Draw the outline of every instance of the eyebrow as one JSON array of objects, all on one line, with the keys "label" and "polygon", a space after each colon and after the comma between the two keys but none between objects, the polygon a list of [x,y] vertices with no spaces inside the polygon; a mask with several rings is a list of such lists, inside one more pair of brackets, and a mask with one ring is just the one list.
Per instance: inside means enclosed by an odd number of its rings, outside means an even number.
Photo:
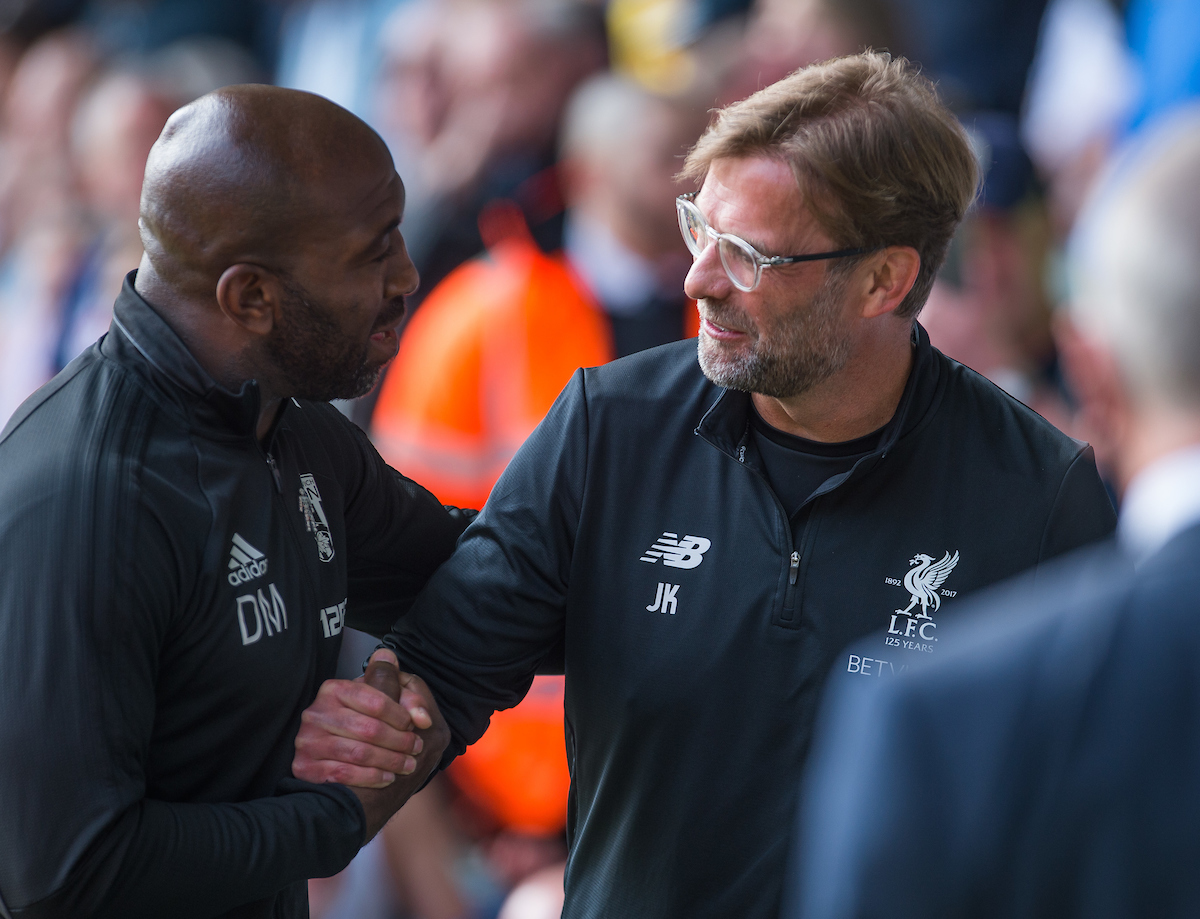
[{"label": "eyebrow", "polygon": [[[752,246],[759,254],[768,257],[773,257],[767,254],[768,247],[762,245],[760,241],[748,238],[739,234],[727,233],[725,234],[735,236]],[[708,216],[701,209],[701,213],[705,220],[711,226]],[[698,195],[698,193],[689,200],[695,205],[695,200]],[[698,210],[700,205],[696,205]]]}]

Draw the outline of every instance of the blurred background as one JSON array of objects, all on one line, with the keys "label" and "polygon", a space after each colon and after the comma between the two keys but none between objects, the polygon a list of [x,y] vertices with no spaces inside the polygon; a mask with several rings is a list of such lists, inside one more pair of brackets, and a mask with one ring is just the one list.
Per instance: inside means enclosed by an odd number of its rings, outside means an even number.
[{"label": "blurred background", "polygon": [[[139,262],[138,198],[146,154],[172,110],[224,84],[267,81],[322,94],[366,119],[389,144],[409,195],[402,231],[423,279],[401,339],[401,352],[375,393],[340,407],[369,432],[387,460],[451,504],[480,507],[499,473],[575,369],[696,333],[695,311],[681,291],[689,261],[675,222],[676,171],[715,107],[734,101],[810,62],[871,47],[919,61],[968,129],[987,179],[921,318],[936,347],[980,371],[1068,432],[1078,432],[1070,394],[1061,382],[1052,334],[1056,305],[1066,300],[1061,253],[1083,199],[1117,146],[1165,111],[1200,94],[1200,4],[1191,0],[508,0],[0,0],[0,424],[28,396],[106,331],[122,277]],[[522,706],[497,715],[486,737],[410,803],[340,876],[310,884],[313,917],[538,919],[559,914],[569,778],[564,752],[562,677],[539,677]],[[344,673],[353,677],[374,640],[347,633]]]}]

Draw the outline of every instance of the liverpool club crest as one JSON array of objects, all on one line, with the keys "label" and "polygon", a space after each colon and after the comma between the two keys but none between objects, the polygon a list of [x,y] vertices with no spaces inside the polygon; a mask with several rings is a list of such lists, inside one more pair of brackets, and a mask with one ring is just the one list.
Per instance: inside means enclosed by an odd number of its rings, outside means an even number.
[{"label": "liverpool club crest", "polygon": [[941,560],[936,562],[931,556],[919,553],[910,560],[910,569],[903,579],[903,585],[911,594],[910,604],[904,609],[894,610],[901,615],[907,615],[919,604],[922,610],[913,617],[921,619],[930,619],[929,608],[936,612],[941,606],[941,597],[939,590],[959,561],[959,554],[956,550],[952,556],[948,550]]}]

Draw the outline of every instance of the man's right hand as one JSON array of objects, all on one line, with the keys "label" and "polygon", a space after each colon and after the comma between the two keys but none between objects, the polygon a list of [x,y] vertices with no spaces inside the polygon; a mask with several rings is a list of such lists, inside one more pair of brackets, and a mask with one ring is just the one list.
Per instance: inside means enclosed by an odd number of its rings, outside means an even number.
[{"label": "man's right hand", "polygon": [[302,723],[295,742],[297,752],[293,762],[293,775],[309,782],[338,782],[350,786],[362,803],[367,817],[367,837],[368,841],[413,792],[419,789],[438,763],[449,741],[449,732],[427,686],[418,677],[398,671],[393,653],[382,649],[371,656],[372,669],[381,661],[392,674],[400,690],[398,699],[360,679],[354,681],[332,680],[324,682],[313,704],[302,714]]}]

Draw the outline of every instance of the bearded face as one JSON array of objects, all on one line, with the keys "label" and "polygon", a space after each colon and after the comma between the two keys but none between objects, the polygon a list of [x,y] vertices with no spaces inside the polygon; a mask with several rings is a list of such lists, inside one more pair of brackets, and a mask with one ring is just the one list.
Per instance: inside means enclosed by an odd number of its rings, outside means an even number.
[{"label": "bearded face", "polygon": [[[325,401],[356,398],[370,392],[387,362],[373,363],[369,357],[370,332],[354,334],[338,323],[336,309],[316,302],[298,283],[283,283],[286,298],[282,317],[265,343],[267,354],[281,376],[288,394],[311,401]],[[403,297],[388,304],[376,326],[394,324],[404,313]]]},{"label": "bearded face", "polygon": [[716,325],[739,329],[749,335],[748,343],[734,344],[719,341],[701,332],[698,345],[700,366],[709,380],[723,387],[782,399],[799,395],[828,379],[847,364],[851,348],[849,331],[839,319],[846,286],[845,275],[830,270],[818,289],[808,301],[761,310],[758,323],[729,300],[704,299],[701,305],[702,316]]}]

